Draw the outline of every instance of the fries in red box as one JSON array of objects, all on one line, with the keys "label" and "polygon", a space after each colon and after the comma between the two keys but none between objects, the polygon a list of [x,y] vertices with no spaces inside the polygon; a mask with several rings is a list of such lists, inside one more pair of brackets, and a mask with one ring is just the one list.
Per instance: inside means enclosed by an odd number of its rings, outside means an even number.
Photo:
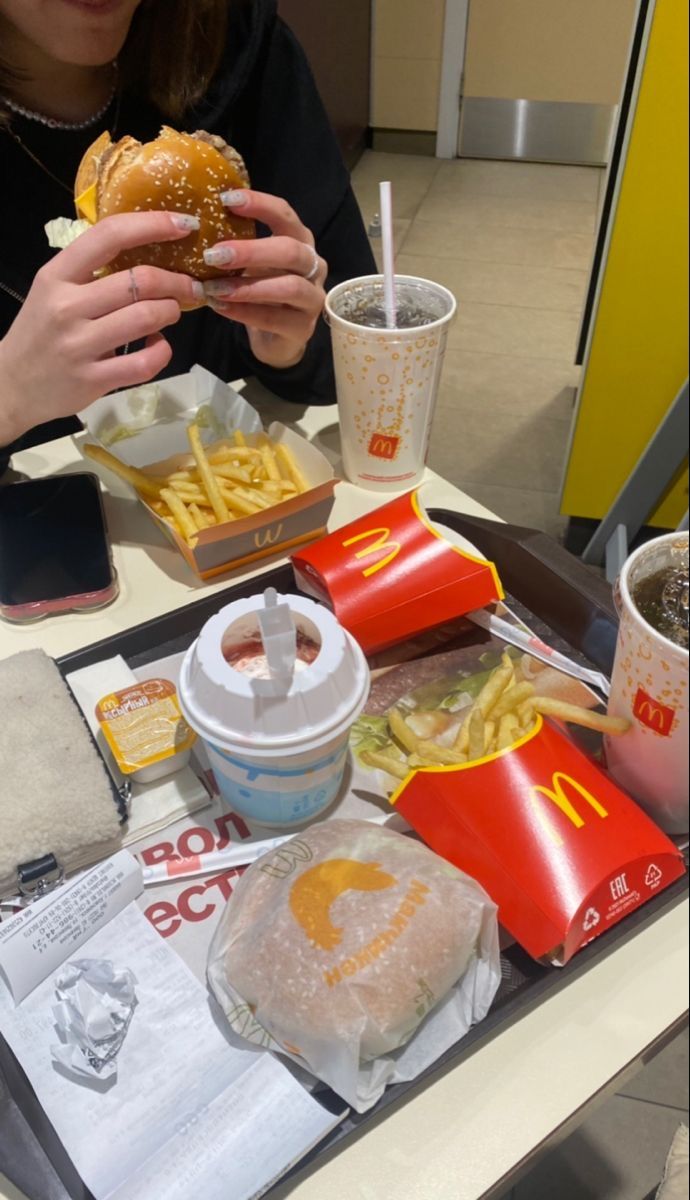
[{"label": "fries in red box", "polygon": [[504,598],[496,567],[449,540],[428,519],[417,491],[410,492],[292,556],[297,584],[304,591],[331,606],[343,626],[357,639],[366,653],[371,654],[459,616]]},{"label": "fries in red box", "polygon": [[562,965],[584,946],[683,875],[683,858],[671,840],[557,726],[539,717],[533,730],[507,749],[466,764],[425,768],[411,775],[391,801],[429,846],[481,883],[498,905],[500,922],[533,957]]}]

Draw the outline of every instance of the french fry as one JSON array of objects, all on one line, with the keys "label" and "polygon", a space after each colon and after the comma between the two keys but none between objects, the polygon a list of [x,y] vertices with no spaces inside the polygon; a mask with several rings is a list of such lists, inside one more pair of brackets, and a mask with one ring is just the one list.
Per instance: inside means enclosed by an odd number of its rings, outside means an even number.
[{"label": "french fry", "polygon": [[520,733],[520,723],[517,717],[514,713],[509,713],[502,716],[500,720],[497,741],[497,749],[500,751],[510,748],[519,739]]},{"label": "french fry", "polygon": [[212,522],[208,515],[195,503],[189,504],[189,512],[196,525],[198,531],[204,531],[212,526]]},{"label": "french fry", "polygon": [[388,722],[392,735],[403,747],[409,753],[420,753],[419,748],[420,740],[407,723],[399,709],[393,708],[388,715]]},{"label": "french fry", "polygon": [[479,760],[484,756],[485,744],[485,722],[480,707],[474,708],[469,721],[469,740],[468,759],[470,762]]},{"label": "french fry", "polygon": [[184,503],[173,489],[163,488],[161,492],[161,497],[165,502],[176,521],[185,539],[191,544],[196,542],[198,530]]},{"label": "french fry", "polygon": [[361,756],[362,761],[367,765],[384,771],[396,778],[400,780],[404,780],[408,777],[410,770],[407,761],[403,761],[396,759],[391,756],[375,751],[365,751]]},{"label": "french fry", "polygon": [[472,714],[474,710],[474,706],[470,706],[464,718],[457,736],[453,749],[459,753],[467,753],[469,749],[469,727]]},{"label": "french fry", "polygon": [[233,491],[234,496],[238,499],[254,505],[256,510],[265,510],[272,507],[274,502],[260,490],[256,489],[253,490],[237,487]]},{"label": "french fry", "polygon": [[236,430],[233,436],[236,447],[247,447],[246,439],[244,433],[240,430]]},{"label": "french fry", "polygon": [[275,453],[276,459],[282,469],[281,473],[284,477],[293,482],[299,494],[303,494],[309,490],[309,486],[308,481],[299,467],[291,450],[284,443],[278,443],[275,448]]},{"label": "french fry", "polygon": [[534,701],[535,711],[545,716],[591,729],[601,733],[619,737],[631,729],[631,722],[624,718],[610,717],[551,698],[537,696]]},{"label": "french fry", "polygon": [[246,468],[234,466],[228,463],[213,465],[213,473],[217,478],[231,481],[242,484],[251,484],[252,480],[252,475],[250,470]]},{"label": "french fry", "polygon": [[188,426],[187,431],[190,444],[204,487],[210,501],[217,520],[222,523],[229,520],[229,513],[227,505],[212,470],[202,445],[198,427],[193,423]]},{"label": "french fry", "polygon": [[255,461],[260,460],[260,454],[258,450],[247,446],[242,446],[230,447],[226,446],[217,448],[209,453],[208,460],[213,466],[231,463],[235,464],[244,461]]},{"label": "french fry", "polygon": [[534,725],[536,714],[534,700],[530,699],[519,705],[517,709],[517,715],[521,725],[527,731]]},{"label": "french fry", "polygon": [[536,693],[534,686],[527,682],[509,686],[492,710],[491,715],[494,720],[499,720],[504,716],[512,712],[517,712],[521,704],[532,699]]},{"label": "french fry", "polygon": [[162,489],[166,486],[166,480],[153,477],[135,468],[129,467],[107,451],[101,447],[93,444],[84,444],[83,449],[85,456],[107,468],[131,485],[144,496],[156,498],[160,497]]},{"label": "french fry", "polygon": [[223,496],[229,510],[237,516],[253,516],[258,512],[262,511],[259,505],[253,502],[238,496],[236,491],[231,491],[228,489],[223,489]]},{"label": "french fry", "polygon": [[485,724],[485,740],[484,753],[487,754],[493,750],[495,744],[497,733],[497,726],[496,721],[492,719],[487,721]]},{"label": "french fry", "polygon": [[468,761],[467,755],[459,753],[450,748],[443,747],[434,742],[425,740],[420,740],[417,753],[420,758],[429,763],[435,765],[444,765],[451,766],[460,765]]},{"label": "french fry", "polygon": [[479,709],[484,719],[492,714],[493,709],[505,691],[511,684],[514,673],[512,662],[508,660],[493,672],[479,694],[475,703],[475,708]]},{"label": "french fry", "polygon": [[266,474],[268,480],[281,481],[281,474],[271,445],[267,441],[259,446],[262,461]]}]

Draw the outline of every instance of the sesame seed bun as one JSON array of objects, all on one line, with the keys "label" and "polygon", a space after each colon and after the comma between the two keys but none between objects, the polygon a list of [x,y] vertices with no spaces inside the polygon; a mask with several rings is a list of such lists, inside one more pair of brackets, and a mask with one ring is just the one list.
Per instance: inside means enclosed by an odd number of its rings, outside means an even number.
[{"label": "sesame seed bun", "polygon": [[[79,216],[96,221],[117,213],[159,210],[178,211],[199,217],[202,227],[179,241],[153,244],[123,252],[109,265],[112,271],[124,270],[137,265],[146,264],[189,275],[201,280],[227,276],[229,272],[208,266],[203,259],[203,251],[221,241],[251,239],[256,236],[255,222],[236,216],[221,203],[220,194],[224,191],[250,187],[249,178],[243,159],[219,137],[203,132],[185,135],[164,125],[157,139],[143,144],[128,136],[113,143],[108,133],[102,134],[86,152],[78,169],[75,182],[75,199]],[[93,186],[92,205],[85,204],[84,195]]]}]

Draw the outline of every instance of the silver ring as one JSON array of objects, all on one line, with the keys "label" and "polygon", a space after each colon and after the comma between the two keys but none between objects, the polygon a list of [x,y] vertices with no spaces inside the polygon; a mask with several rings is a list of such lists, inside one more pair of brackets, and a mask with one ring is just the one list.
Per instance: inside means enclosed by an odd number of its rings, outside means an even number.
[{"label": "silver ring", "polygon": [[129,268],[128,272],[129,278],[129,287],[128,289],[131,296],[131,303],[137,303],[140,299],[140,295],[133,268]]},{"label": "silver ring", "polygon": [[316,250],[312,247],[308,247],[312,252],[314,259],[313,265],[309,273],[304,277],[309,282],[314,282],[318,275],[320,268],[320,258]]}]

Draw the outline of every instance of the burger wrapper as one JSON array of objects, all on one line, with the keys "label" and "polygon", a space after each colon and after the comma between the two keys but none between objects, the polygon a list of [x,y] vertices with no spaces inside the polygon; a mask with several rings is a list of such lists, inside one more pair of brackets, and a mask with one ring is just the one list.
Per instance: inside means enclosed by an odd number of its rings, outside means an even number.
[{"label": "burger wrapper", "polygon": [[373,1106],[390,1083],[414,1079],[487,1014],[501,980],[496,907],[478,884],[412,838],[358,821],[334,820],[309,829],[252,866],[237,885],[209,950],[208,980],[234,1031],[250,1042],[285,1055],[332,1088],[360,1113]]},{"label": "burger wrapper", "polygon": [[495,565],[478,557],[464,541],[449,531],[447,536],[429,521],[419,491],[412,491],[291,556],[298,587],[331,606],[342,625],[355,637],[366,654],[372,654],[503,598],[504,594]]},{"label": "burger wrapper", "polygon": [[[216,444],[239,430],[244,433],[248,444],[252,445],[263,431],[261,417],[238,392],[198,365],[191,372],[150,385],[104,396],[81,415],[89,433],[125,464],[160,478],[194,464],[186,432],[189,422],[197,420],[203,445]],[[138,495],[152,519],[199,577],[207,580],[324,535],[334,500],[335,477],[328,461],[311,443],[277,421],[265,431],[274,442],[287,445],[310,485],[309,490],[257,514],[201,531],[193,546],[155,512],[144,496]]]},{"label": "burger wrapper", "polygon": [[682,855],[675,845],[627,795],[555,724],[540,719],[534,731],[509,750],[468,765],[422,769],[413,773],[391,798],[391,802],[431,848],[481,882],[498,906],[500,922],[532,956],[562,966],[582,948],[685,874]]}]

